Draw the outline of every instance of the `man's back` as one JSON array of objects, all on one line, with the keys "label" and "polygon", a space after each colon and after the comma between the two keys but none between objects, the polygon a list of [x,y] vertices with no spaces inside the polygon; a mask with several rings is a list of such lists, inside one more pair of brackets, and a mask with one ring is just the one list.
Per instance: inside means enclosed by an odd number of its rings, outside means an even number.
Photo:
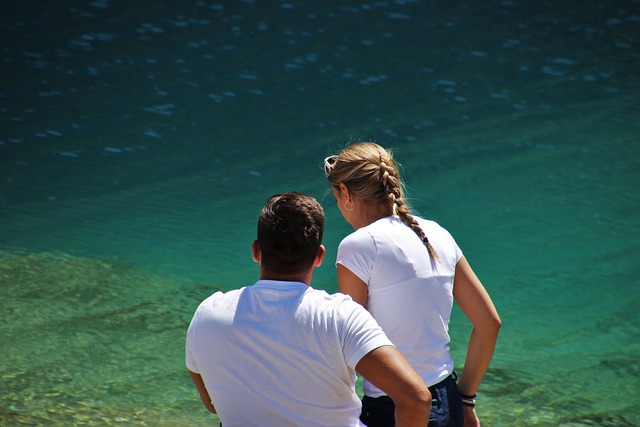
[{"label": "man's back", "polygon": [[356,365],[364,355],[381,346],[391,344],[376,323],[360,305],[340,294],[332,296],[323,291],[315,290],[303,283],[262,280],[252,286],[225,293],[218,292],[203,302],[194,315],[187,338],[187,365],[190,370],[202,375],[225,427],[260,425],[299,426],[358,426],[361,404],[353,388]]}]

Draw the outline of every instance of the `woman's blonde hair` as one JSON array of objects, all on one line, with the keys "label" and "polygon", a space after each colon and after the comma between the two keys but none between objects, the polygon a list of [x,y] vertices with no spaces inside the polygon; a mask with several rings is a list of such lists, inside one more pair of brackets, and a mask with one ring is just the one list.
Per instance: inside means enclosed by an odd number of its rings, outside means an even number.
[{"label": "woman's blonde hair", "polygon": [[404,195],[404,185],[400,177],[397,165],[393,158],[392,152],[372,142],[359,142],[350,145],[343,149],[338,155],[328,157],[325,161],[324,169],[329,182],[333,187],[338,188],[341,183],[345,184],[354,197],[366,201],[373,201],[385,203],[391,207],[394,214],[417,234],[427,248],[431,257],[437,260],[437,254],[420,226],[412,215]]}]

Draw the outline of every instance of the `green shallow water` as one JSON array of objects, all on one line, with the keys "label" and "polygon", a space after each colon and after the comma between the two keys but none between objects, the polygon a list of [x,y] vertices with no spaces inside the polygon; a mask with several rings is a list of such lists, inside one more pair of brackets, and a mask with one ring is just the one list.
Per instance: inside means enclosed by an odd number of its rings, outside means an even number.
[{"label": "green shallow water", "polygon": [[[280,191],[299,190],[321,199],[327,215],[327,261],[314,275],[314,286],[333,292],[337,289],[332,263],[339,240],[351,231],[338,212],[322,173],[322,159],[352,139],[371,138],[395,150],[415,210],[449,228],[492,296],[504,321],[496,353],[480,391],[478,412],[485,426],[640,426],[640,324],[637,250],[640,245],[640,165],[638,1],[601,3],[539,2],[535,6],[507,1],[451,4],[431,1],[357,2],[199,2],[135,4],[103,0],[87,3],[75,0],[60,8],[30,1],[9,7],[0,23],[4,45],[0,88],[0,426],[116,425],[181,426],[217,425],[217,418],[205,412],[184,366],[184,335],[194,309],[210,293],[251,284],[258,275],[250,254],[257,216],[267,196]],[[456,308],[451,325],[453,355],[461,364],[470,327]]]}]

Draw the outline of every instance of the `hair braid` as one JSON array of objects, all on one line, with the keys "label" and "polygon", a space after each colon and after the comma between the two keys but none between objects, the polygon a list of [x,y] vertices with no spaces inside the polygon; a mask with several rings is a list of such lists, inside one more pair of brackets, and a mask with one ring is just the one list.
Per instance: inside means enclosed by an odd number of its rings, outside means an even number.
[{"label": "hair braid", "polygon": [[409,207],[405,201],[403,183],[400,177],[399,172],[391,152],[374,143],[368,142],[361,142],[346,147],[331,163],[327,173],[327,177],[332,186],[336,187],[343,182],[355,196],[365,200],[375,200],[381,202],[389,203],[393,214],[398,215],[401,221],[415,232],[427,248],[430,256],[434,259],[438,259],[437,253],[430,243],[426,235],[410,212]]},{"label": "hair braid", "polygon": [[421,227],[419,225],[417,221],[411,214],[403,199],[396,199],[396,211],[401,221],[415,232],[422,241],[427,248],[430,255],[433,259],[438,260],[438,256],[437,253],[429,241],[428,238]]},{"label": "hair braid", "polygon": [[395,213],[396,200],[402,198],[401,188],[396,177],[394,173],[393,175],[393,170],[389,171],[389,168],[381,157],[379,168],[380,166],[381,177],[380,181],[382,189],[392,208],[394,213]]},{"label": "hair braid", "polygon": [[436,251],[430,243],[426,235],[416,220],[411,214],[409,208],[404,200],[401,180],[400,180],[397,168],[390,169],[381,156],[380,161],[380,168],[382,175],[381,183],[393,208],[394,214],[397,214],[401,221],[415,232],[427,248],[431,257],[437,260],[438,258]]}]

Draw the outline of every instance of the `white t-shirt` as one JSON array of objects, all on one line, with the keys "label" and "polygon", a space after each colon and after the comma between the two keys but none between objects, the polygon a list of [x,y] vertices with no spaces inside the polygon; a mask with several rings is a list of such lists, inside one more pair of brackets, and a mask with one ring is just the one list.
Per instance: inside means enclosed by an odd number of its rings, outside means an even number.
[{"label": "white t-shirt", "polygon": [[[415,217],[439,256],[438,262],[430,259],[427,248],[413,230],[400,221],[397,217],[385,217],[350,234],[339,245],[336,264],[342,264],[368,285],[368,309],[391,340],[425,381],[428,386],[435,385],[453,372],[453,361],[450,355],[448,328],[453,302],[453,282],[456,265],[462,256],[462,252],[450,234],[435,222]],[[372,397],[378,397],[385,394],[365,380],[363,386],[365,394]]]},{"label": "white t-shirt", "polygon": [[361,403],[355,392],[355,365],[369,352],[381,346],[392,345],[370,314],[349,297],[341,294],[330,295],[324,291],[312,289],[303,283],[260,280],[252,286],[227,292],[217,292],[202,302],[194,315],[187,334],[186,347],[186,366],[190,371],[201,374],[224,427],[271,426],[360,426]]}]

